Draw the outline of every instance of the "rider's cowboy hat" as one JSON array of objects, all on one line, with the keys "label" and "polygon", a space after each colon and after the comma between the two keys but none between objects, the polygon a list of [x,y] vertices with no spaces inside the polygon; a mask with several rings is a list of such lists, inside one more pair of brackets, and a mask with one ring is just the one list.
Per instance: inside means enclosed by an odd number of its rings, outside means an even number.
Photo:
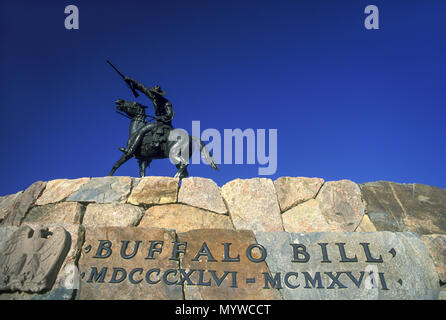
[{"label": "rider's cowboy hat", "polygon": [[153,93],[155,93],[159,95],[163,96],[167,93],[161,89],[160,86],[156,85],[154,87],[150,87],[149,91]]}]

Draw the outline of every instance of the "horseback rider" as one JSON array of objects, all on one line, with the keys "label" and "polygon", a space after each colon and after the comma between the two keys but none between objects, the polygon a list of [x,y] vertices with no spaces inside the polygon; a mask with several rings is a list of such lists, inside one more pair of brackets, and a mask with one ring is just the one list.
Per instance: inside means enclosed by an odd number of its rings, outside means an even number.
[{"label": "horseback rider", "polygon": [[[155,111],[155,118],[156,122],[147,123],[145,111],[146,106],[141,105],[135,102],[131,102],[120,99],[116,100],[116,111],[132,120],[130,126],[130,136],[127,142],[127,149],[120,148],[124,153],[118,161],[113,166],[108,176],[112,176],[121,165],[134,156],[138,161],[140,169],[140,176],[144,178],[146,168],[153,159],[161,159],[170,158],[175,164],[178,170],[174,177],[181,179],[188,176],[187,168],[192,152],[192,141],[195,141],[199,146],[201,154],[205,157],[206,162],[218,171],[218,167],[209,151],[206,147],[203,141],[196,137],[187,135],[187,147],[189,152],[187,157],[182,153],[185,146],[184,139],[169,139],[171,133],[173,129],[172,124],[174,113],[171,102],[164,97],[166,93],[157,85],[148,89],[140,83],[124,75],[108,60],[106,61],[120,76],[130,88],[135,98],[140,95],[135,91],[137,90],[143,93],[152,101]],[[142,146],[140,152],[136,153],[138,147]],[[146,140],[143,140],[145,135],[150,132]]]},{"label": "horseback rider", "polygon": [[126,76],[124,80],[134,89],[138,90],[143,93],[152,101],[155,111],[155,118],[156,122],[149,123],[140,129],[130,141],[126,149],[120,148],[120,150],[124,152],[127,157],[132,157],[147,132],[154,131],[154,136],[152,142],[152,147],[156,149],[160,148],[160,142],[166,140],[167,129],[172,129],[172,120],[174,116],[174,113],[171,102],[163,96],[167,93],[161,89],[159,85],[156,85],[148,89],[140,83]]}]

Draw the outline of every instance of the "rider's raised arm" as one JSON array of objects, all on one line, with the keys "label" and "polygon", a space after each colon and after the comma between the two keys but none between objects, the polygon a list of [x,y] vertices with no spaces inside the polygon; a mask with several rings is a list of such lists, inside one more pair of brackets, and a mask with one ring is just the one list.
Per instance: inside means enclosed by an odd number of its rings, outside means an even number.
[{"label": "rider's raised arm", "polygon": [[144,85],[133,79],[126,77],[125,81],[126,81],[130,82],[134,89],[138,90],[146,95],[149,99],[153,100],[154,99],[154,95],[150,92],[151,91],[144,86]]}]

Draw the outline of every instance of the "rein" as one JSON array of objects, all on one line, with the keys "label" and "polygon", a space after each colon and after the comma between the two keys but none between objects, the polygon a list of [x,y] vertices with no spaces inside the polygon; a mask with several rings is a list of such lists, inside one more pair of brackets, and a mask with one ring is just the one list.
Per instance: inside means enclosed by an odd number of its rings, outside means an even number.
[{"label": "rein", "polygon": [[135,118],[140,117],[142,121],[146,122],[145,121],[147,116],[148,117],[152,119],[150,121],[154,120],[155,118],[155,117],[148,115],[143,114],[137,115],[133,118],[129,116],[123,112],[122,112],[118,110],[116,110],[116,114],[117,113],[131,120],[133,120]]},{"label": "rein", "polygon": [[126,114],[120,111],[116,110],[116,114],[117,113],[131,120],[133,118],[130,117]]}]

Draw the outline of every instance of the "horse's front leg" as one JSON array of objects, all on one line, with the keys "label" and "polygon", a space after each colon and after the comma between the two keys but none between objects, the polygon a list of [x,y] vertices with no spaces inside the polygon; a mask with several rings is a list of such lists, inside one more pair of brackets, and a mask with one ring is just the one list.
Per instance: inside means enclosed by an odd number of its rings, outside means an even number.
[{"label": "horse's front leg", "polygon": [[120,159],[113,165],[112,169],[108,175],[108,176],[112,176],[119,167],[133,156],[127,154],[123,154]]}]

